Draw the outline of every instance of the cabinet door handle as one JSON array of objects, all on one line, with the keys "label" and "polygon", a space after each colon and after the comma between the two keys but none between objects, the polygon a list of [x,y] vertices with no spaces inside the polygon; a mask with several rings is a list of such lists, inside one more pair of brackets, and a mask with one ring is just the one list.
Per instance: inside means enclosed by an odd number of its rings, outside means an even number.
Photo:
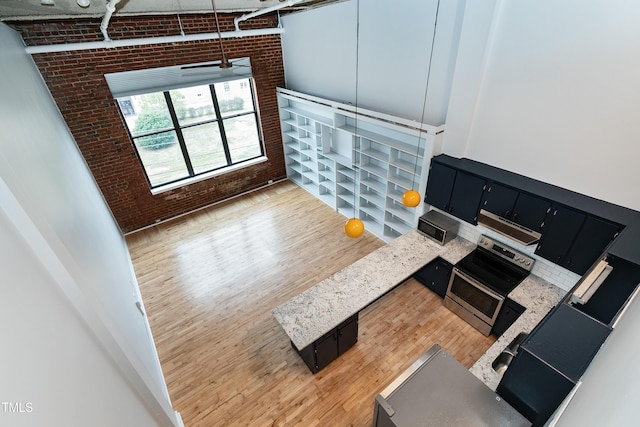
[{"label": "cabinet door handle", "polygon": [[518,214],[517,211],[515,214],[514,212],[513,219],[515,220],[517,218]]}]

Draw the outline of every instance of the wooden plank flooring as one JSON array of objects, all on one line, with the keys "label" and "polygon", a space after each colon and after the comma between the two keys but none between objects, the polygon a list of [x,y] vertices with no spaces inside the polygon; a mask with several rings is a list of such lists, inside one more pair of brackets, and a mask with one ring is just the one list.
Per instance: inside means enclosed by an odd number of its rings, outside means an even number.
[{"label": "wooden plank flooring", "polygon": [[174,409],[180,412],[187,427],[238,426],[367,426],[371,424],[374,397],[436,342],[469,368],[496,339],[484,336],[443,307],[439,298],[417,282],[409,280],[362,312],[360,318],[359,343],[317,375],[312,375],[291,347],[288,338],[271,314],[271,309],[384,244],[369,232],[359,239],[350,239],[343,234],[344,217],[290,182],[285,181],[242,197],[127,236],[128,243]]}]

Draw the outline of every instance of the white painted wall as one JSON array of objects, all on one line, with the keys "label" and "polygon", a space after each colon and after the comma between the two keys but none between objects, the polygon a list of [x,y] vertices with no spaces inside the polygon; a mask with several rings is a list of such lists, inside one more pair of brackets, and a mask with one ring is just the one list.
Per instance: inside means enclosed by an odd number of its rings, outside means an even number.
[{"label": "white painted wall", "polygon": [[[467,3],[446,124],[443,151],[457,157],[467,157],[640,211],[640,193],[636,187],[640,179],[637,114],[640,109],[640,4],[631,0],[604,2],[572,0],[529,0],[516,2],[500,0],[480,0]],[[637,362],[640,300],[636,299],[597,355],[583,378],[583,382],[557,426],[590,425],[637,426],[639,413],[637,381],[640,377],[640,367]]]},{"label": "white painted wall", "polygon": [[[368,109],[422,122],[423,109],[438,0],[417,1],[409,0],[397,0],[392,6],[373,0],[359,0],[359,14],[357,0],[351,0],[283,17],[282,21],[285,31],[282,40],[287,88],[317,96],[351,104],[356,103],[356,44],[358,54],[357,105]],[[423,122],[435,125],[443,124],[446,114],[465,0],[442,1],[439,7],[434,56]],[[358,21],[360,26],[358,38],[356,29]]]},{"label": "white painted wall", "polygon": [[0,401],[5,402],[32,402],[32,413],[10,415],[0,403],[0,425],[47,425],[51,426],[120,425],[180,425],[172,409],[147,321],[134,305],[140,296],[125,242],[39,73],[17,33],[0,23],[0,129],[0,209],[2,292],[0,314],[3,342],[0,354]]},{"label": "white painted wall", "polygon": [[470,6],[465,17],[444,142],[444,151],[455,156],[464,156],[640,211],[640,193],[635,186],[640,180],[638,132],[640,128],[637,115],[640,110],[640,4],[632,0],[601,2],[534,0],[516,2],[483,0]]}]

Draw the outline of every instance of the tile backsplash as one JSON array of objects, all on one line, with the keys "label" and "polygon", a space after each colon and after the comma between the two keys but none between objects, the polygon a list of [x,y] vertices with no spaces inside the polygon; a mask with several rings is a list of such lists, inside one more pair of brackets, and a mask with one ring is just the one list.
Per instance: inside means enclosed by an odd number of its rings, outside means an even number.
[{"label": "tile backsplash", "polygon": [[524,246],[517,243],[494,231],[480,225],[476,226],[460,221],[458,236],[475,243],[482,234],[503,243],[517,250],[530,256],[536,260],[531,273],[549,282],[568,292],[579,280],[580,276],[534,254],[537,245]]}]

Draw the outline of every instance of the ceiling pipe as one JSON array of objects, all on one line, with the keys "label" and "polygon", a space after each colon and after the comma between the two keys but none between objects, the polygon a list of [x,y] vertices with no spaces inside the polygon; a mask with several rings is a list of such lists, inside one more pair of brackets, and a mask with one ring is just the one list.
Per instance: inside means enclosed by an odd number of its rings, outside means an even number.
[{"label": "ceiling pipe", "polygon": [[264,8],[254,12],[248,13],[234,19],[234,23],[236,31],[241,31],[239,27],[239,23],[252,18],[258,16],[279,10],[285,7],[293,6],[293,5],[309,0],[288,0],[281,3],[270,7]]},{"label": "ceiling pipe", "polygon": [[[94,49],[108,49],[112,48],[138,46],[171,43],[179,43],[191,41],[212,40],[218,39],[218,33],[202,33],[197,34],[144,38],[117,40],[63,44],[36,46],[28,46],[25,49],[28,54],[36,54],[56,52],[75,51]],[[220,37],[225,38],[237,38],[268,35],[276,35],[285,33],[283,28],[266,28],[264,29],[257,29],[227,32],[220,33]]]},{"label": "ceiling pipe", "polygon": [[106,12],[101,22],[100,29],[103,35],[105,42],[110,42],[111,40],[109,36],[107,31],[110,19],[113,13],[116,9],[116,4],[121,0],[107,0],[106,8]]}]

